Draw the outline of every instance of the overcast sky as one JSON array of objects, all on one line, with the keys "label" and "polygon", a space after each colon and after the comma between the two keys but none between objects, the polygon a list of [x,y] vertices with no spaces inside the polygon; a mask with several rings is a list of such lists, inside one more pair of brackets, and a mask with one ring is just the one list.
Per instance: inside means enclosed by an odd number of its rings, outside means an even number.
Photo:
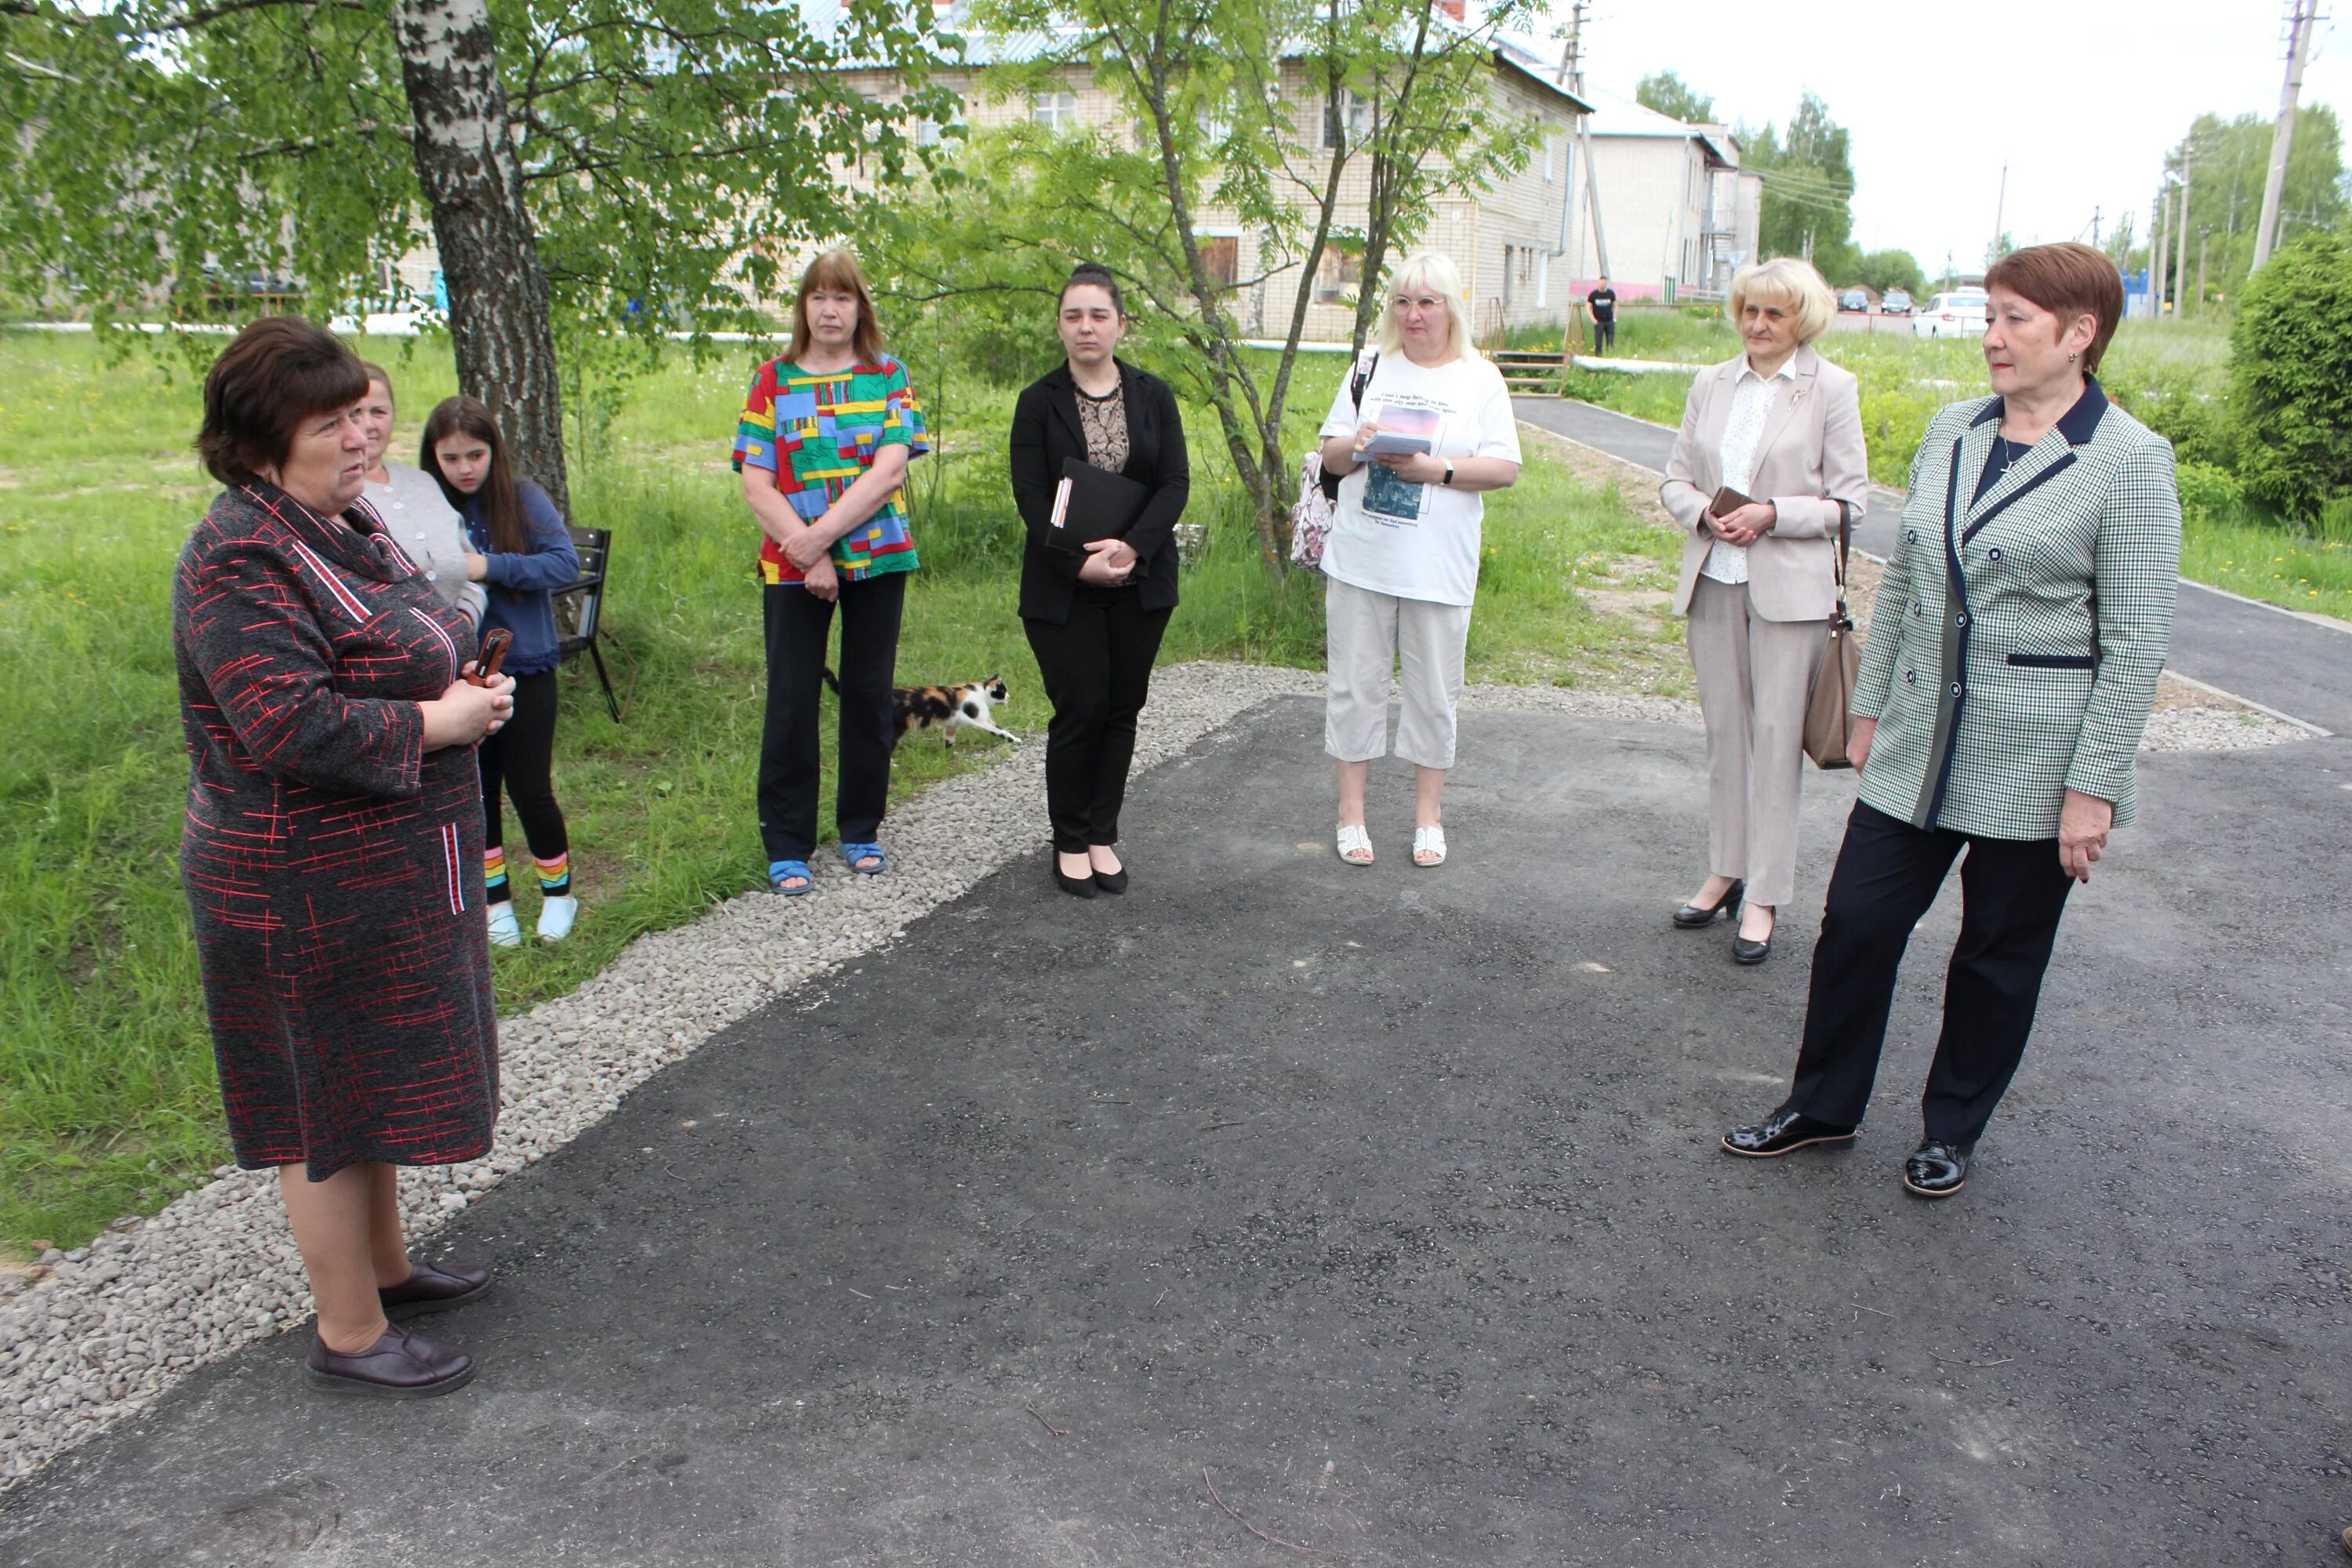
[{"label": "overcast sky", "polygon": [[[2275,114],[2284,68],[2285,0],[1999,0],[1927,9],[1807,0],[1595,0],[1586,26],[1588,85],[1630,98],[1641,76],[1668,68],[1716,100],[1722,120],[1785,125],[1804,88],[1819,93],[1853,136],[1854,238],[1866,248],[1909,248],[1932,274],[1950,252],[1962,268],[1979,266],[1994,225],[2003,163],[2010,165],[2004,226],[2019,244],[2087,237],[2095,205],[2107,226],[2126,208],[2146,222],[2163,156],[2200,112]],[[2352,26],[2322,21],[2301,100],[2352,107]]]}]

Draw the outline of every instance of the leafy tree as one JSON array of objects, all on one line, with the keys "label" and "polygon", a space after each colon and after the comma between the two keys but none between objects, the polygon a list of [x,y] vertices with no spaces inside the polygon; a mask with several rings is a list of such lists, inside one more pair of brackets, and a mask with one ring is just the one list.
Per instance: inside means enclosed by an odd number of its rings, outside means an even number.
[{"label": "leafy tree", "polygon": [[[747,317],[752,294],[772,287],[782,248],[842,226],[836,163],[859,155],[901,170],[914,150],[900,118],[921,110],[931,9],[883,0],[841,0],[838,25],[820,34],[800,6],[751,0],[0,0],[0,129],[16,156],[0,172],[0,290],[89,313],[101,327],[158,311],[176,320],[231,320],[289,305],[324,316],[383,298],[391,266],[429,229],[438,245],[460,383],[499,414],[520,468],[566,502],[557,341],[585,348],[629,333],[650,353],[671,329],[698,332]],[[858,93],[842,68],[853,62],[897,62],[918,88],[911,105],[879,103]]]},{"label": "leafy tree", "polygon": [[1642,78],[1636,87],[1635,102],[1673,119],[1688,124],[1709,124],[1716,123],[1714,98],[1702,95],[1680,79],[1676,72],[1667,70]]},{"label": "leafy tree", "polygon": [[[2209,112],[2195,119],[2188,135],[2167,154],[2167,169],[2189,176],[2186,290],[2196,289],[2200,246],[2204,254],[2206,294],[2226,299],[2236,294],[2248,277],[2274,130],[2269,118],[2249,113],[2228,119]],[[2332,106],[2315,103],[2299,110],[2281,203],[2281,239],[2314,230],[2335,227],[2346,216],[2341,122]],[[2167,264],[2178,262],[2179,230],[2176,229]]]},{"label": "leafy tree", "polygon": [[[987,90],[1019,100],[1087,77],[1118,101],[1120,124],[1071,128],[1026,121],[980,131],[919,189],[872,210],[866,232],[892,291],[909,305],[946,305],[1003,361],[1051,357],[1043,322],[1073,261],[1097,259],[1117,274],[1139,322],[1135,350],[1213,409],[1224,454],[1249,499],[1257,544],[1271,573],[1284,570],[1293,454],[1286,442],[1294,370],[1326,252],[1341,244],[1363,256],[1357,331],[1378,308],[1378,273],[1388,253],[1412,241],[1438,194],[1476,189],[1525,162],[1527,139],[1493,89],[1494,34],[1526,16],[1515,0],[1462,28],[1420,0],[983,0],[973,19],[992,36],[1051,38],[1034,58],[992,68]],[[1370,193],[1362,232],[1341,236],[1342,193],[1357,170]],[[1249,236],[1228,258],[1213,257],[1201,231],[1213,223]],[[1244,338],[1276,337],[1285,346],[1269,357],[1249,352]]]},{"label": "leafy tree", "polygon": [[1864,285],[1882,294],[1893,289],[1902,289],[1919,299],[1927,294],[1927,279],[1921,265],[1907,250],[1889,249],[1870,252],[1861,258],[1856,274]]},{"label": "leafy tree", "polygon": [[1761,257],[1807,256],[1833,285],[1844,283],[1858,273],[1862,258],[1851,240],[1854,177],[1851,164],[1849,132],[1831,119],[1825,101],[1808,90],[1783,134],[1769,123],[1759,133],[1740,132],[1744,165],[1763,172],[1759,250]]},{"label": "leafy tree", "polygon": [[2240,468],[2248,496],[2299,521],[2315,518],[2324,503],[2352,489],[2352,241],[2335,232],[2310,232],[2276,252],[2246,286],[2231,332],[2231,371],[2241,418]]}]

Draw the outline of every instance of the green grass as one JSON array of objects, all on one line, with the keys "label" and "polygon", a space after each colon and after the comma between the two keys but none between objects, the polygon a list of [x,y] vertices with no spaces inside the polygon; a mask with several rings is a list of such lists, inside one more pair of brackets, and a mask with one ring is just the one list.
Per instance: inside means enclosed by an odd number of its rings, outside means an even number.
[{"label": "green grass", "polygon": [[[109,367],[90,341],[0,331],[0,1248],[18,1255],[34,1240],[73,1246],[123,1213],[152,1211],[226,1156],[176,855],[185,771],[167,620],[172,562],[214,491],[186,449],[199,413],[196,380],[143,359]],[[565,668],[556,773],[586,912],[570,942],[498,952],[495,977],[502,1012],[569,992],[641,931],[675,925],[757,882],[761,860],[751,805],[762,681],[752,530],[726,463],[727,442],[752,355],[744,348],[700,368],[678,360],[633,385],[593,458],[572,468],[577,520],[616,531],[606,629],[637,686],[627,722],[613,724],[584,666]],[[1687,686],[1673,634],[1642,605],[1665,589],[1675,542],[1532,451],[1520,486],[1489,500],[1486,562],[1469,659],[1472,678],[1672,691]],[[922,384],[940,451],[916,467],[912,498],[924,568],[911,584],[898,669],[908,683],[1005,674],[1013,686],[1009,727],[1039,730],[1047,713],[1013,607],[1019,541],[1004,484],[1003,434],[1013,395],[1002,387]],[[1322,616],[1317,580],[1267,581],[1211,417],[1187,410],[1198,476],[1192,515],[1212,531],[1165,643],[1166,660],[1232,657],[1319,668]],[[446,348],[372,342],[400,384],[404,452],[432,402],[455,388]],[[893,763],[900,793],[989,760],[993,748],[912,743]],[[1300,379],[1297,446],[1328,398],[1339,363],[1309,362]]]},{"label": "green grass", "polygon": [[2289,532],[2272,525],[2189,517],[2184,526],[2182,575],[2241,595],[2291,608],[2352,620],[2352,530],[2338,522],[2315,537]]}]

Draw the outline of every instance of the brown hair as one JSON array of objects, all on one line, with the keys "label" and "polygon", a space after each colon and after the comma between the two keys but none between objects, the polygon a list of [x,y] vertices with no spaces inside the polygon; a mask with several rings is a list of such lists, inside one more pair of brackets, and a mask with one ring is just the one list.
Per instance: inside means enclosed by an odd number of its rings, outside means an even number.
[{"label": "brown hair", "polygon": [[493,552],[511,554],[529,553],[530,547],[513,475],[498,422],[484,404],[470,396],[459,395],[443,399],[427,416],[421,439],[419,466],[436,479],[454,508],[464,515],[469,497],[456,489],[442,474],[436,450],[439,442],[459,433],[483,440],[491,451],[489,469],[474,497],[478,499],[484,527]]},{"label": "brown hair", "polygon": [[226,485],[284,462],[299,425],[307,418],[359,403],[367,394],[367,375],[355,353],[323,328],[299,316],[272,316],[250,323],[224,350],[205,375],[203,398],[204,415],[194,447],[209,473]]},{"label": "brown hair", "polygon": [[2098,250],[2075,241],[2032,247],[2014,251],[1995,262],[1986,274],[1985,289],[2001,288],[2059,317],[2062,335],[2078,315],[2095,318],[2094,337],[2084,355],[2085,373],[2096,372],[2122,314],[2123,301],[2121,275],[2113,260]]},{"label": "brown hair", "polygon": [[1056,312],[1072,287],[1093,286],[1104,289],[1108,294],[1116,312],[1122,318],[1126,316],[1121,291],[1116,279],[1107,266],[1098,262],[1087,261],[1077,264],[1070,273],[1063,287]]},{"label": "brown hair", "polygon": [[870,289],[854,252],[845,247],[834,248],[818,255],[803,274],[795,301],[793,331],[783,355],[787,362],[797,363],[814,342],[808,323],[807,297],[817,289],[855,294],[858,302],[858,317],[854,337],[854,351],[860,364],[877,364],[885,356],[886,351]]}]

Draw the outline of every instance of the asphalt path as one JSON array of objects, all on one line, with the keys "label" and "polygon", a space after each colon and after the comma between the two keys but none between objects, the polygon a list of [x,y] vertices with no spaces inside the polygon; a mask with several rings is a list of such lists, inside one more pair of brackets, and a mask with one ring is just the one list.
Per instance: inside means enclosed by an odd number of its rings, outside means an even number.
[{"label": "asphalt path", "polygon": [[237,1354],[0,1499],[0,1561],[17,1565],[946,1564],[1955,1564],[2332,1563],[2352,1501],[2352,1097],[2343,1058],[2352,1006],[2339,905],[2352,842],[2352,741],[2145,761],[2144,812],[2070,910],[2033,1046],[1962,1195],[1933,1205],[1901,1192],[1956,898],[1924,922],[1870,1122],[1856,1148],[1752,1163],[1720,1154],[1717,1135],[1780,1098],[1802,1013],[1809,927],[1853,783],[1809,778],[1800,900],[1769,965],[1735,968],[1727,931],[1675,932],[1664,916],[1697,877],[1704,838],[1702,739],[1679,729],[1474,710],[1447,803],[1454,858],[1434,873],[1410,867],[1408,772],[1374,770],[1375,868],[1349,869],[1332,856],[1319,703],[1271,702],[1140,782],[1128,809],[1132,892],[1084,904],[1050,890],[1041,849],[823,985],[748,1019],[637,1090],[612,1118],[458,1215],[446,1242],[499,1271],[490,1299],[426,1325],[480,1355],[477,1383],[442,1400],[389,1406],[315,1397],[299,1384],[300,1333]]},{"label": "asphalt path", "polygon": [[[2336,735],[2352,735],[2352,627],[2323,617],[2300,616],[2184,580],[2168,667],[2175,672]],[[1592,405],[1558,398],[1516,398],[1517,417],[1645,468],[1664,473],[1676,435],[1673,429]],[[1864,522],[1855,531],[1854,546],[1882,559],[1892,553],[1903,500],[1899,493],[1874,485]]]}]

